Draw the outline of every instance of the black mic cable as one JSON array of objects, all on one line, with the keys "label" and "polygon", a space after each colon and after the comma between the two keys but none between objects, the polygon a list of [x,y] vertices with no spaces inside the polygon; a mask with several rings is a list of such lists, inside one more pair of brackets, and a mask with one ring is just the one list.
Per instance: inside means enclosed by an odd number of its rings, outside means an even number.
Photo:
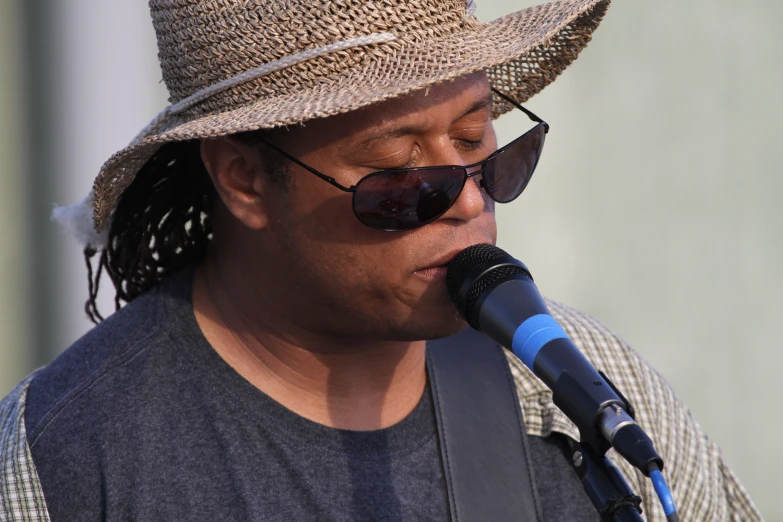
[{"label": "black mic cable", "polygon": [[631,464],[651,479],[670,522],[679,521],[670,491],[662,475],[663,461],[656,451],[649,437],[635,421],[633,406],[603,373],[596,370],[573,343],[566,333],[550,314],[526,266],[501,249],[491,245],[475,245],[462,251],[448,264],[447,287],[451,299],[468,324],[510,350],[552,390],[554,402],[579,429],[582,444],[589,446],[600,457],[612,447]]}]

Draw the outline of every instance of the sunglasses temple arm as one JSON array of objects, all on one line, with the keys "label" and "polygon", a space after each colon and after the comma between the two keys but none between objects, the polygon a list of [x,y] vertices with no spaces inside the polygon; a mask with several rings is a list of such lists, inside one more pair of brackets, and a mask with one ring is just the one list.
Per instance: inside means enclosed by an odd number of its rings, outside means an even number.
[{"label": "sunglasses temple arm", "polygon": [[294,163],[315,175],[335,187],[345,192],[355,192],[355,186],[350,187],[346,187],[340,184],[333,178],[324,174],[309,166],[294,157],[290,155],[267,140],[259,136],[257,139],[275,151]]},{"label": "sunglasses temple arm", "polygon": [[538,123],[542,123],[548,126],[543,120],[539,117],[505,94],[491,86],[492,91],[504,100],[523,112],[532,120]]}]

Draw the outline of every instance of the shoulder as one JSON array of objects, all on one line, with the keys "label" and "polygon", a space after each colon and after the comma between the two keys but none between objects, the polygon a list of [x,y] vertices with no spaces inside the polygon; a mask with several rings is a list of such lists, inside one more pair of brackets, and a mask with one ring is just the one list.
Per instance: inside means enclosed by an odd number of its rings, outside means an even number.
[{"label": "shoulder", "polygon": [[[25,417],[28,439],[32,447],[49,430],[60,422],[60,418],[69,418],[77,410],[98,414],[102,409],[110,408],[114,396],[131,394],[136,388],[134,383],[144,378],[145,372],[157,373],[161,371],[161,359],[167,357],[166,348],[181,326],[183,314],[192,313],[188,293],[180,288],[182,281],[167,281],[141,296],[102,322],[73,344],[51,363],[34,374],[29,384]],[[174,278],[183,278],[184,273]]]},{"label": "shoulder", "polygon": [[31,379],[25,417],[31,443],[35,441],[62,412],[84,397],[93,388],[100,383],[121,372],[124,365],[150,347],[160,332],[160,323],[156,318],[160,316],[160,304],[155,298],[155,290],[151,294],[143,296],[115,313],[78,340],[47,366],[38,371]]},{"label": "shoulder", "polygon": [[145,437],[148,419],[153,418],[160,424],[172,413],[171,400],[190,374],[190,359],[183,348],[199,333],[191,308],[188,274],[180,274],[162,283],[114,314],[77,341],[50,364],[28,378],[23,416],[25,447],[47,501],[47,507],[54,516],[69,520],[78,512],[80,519],[99,519],[104,506],[107,473],[124,475],[134,468],[140,449],[126,450]]}]

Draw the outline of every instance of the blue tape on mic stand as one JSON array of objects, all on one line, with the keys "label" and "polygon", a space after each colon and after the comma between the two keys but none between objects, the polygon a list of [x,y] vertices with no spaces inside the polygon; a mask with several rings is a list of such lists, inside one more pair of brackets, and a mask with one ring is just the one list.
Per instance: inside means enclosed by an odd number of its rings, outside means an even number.
[{"label": "blue tape on mic stand", "polygon": [[568,335],[552,316],[547,314],[539,314],[528,318],[519,326],[514,334],[512,341],[512,351],[528,368],[533,369],[534,361],[540,349],[552,340],[563,338],[567,339]]}]

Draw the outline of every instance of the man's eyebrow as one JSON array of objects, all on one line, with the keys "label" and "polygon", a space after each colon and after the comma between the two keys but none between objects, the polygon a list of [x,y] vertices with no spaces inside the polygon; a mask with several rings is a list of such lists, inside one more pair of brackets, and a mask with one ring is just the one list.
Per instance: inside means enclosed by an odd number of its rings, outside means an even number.
[{"label": "man's eyebrow", "polygon": [[[364,149],[368,147],[373,143],[379,140],[391,139],[420,132],[424,129],[419,125],[408,125],[383,132],[382,134],[370,136],[362,140],[353,146],[354,150]],[[459,116],[455,120],[455,121],[473,113],[490,108],[492,104],[492,94],[490,91],[487,95],[476,101],[471,105]]]},{"label": "man's eyebrow", "polygon": [[492,93],[490,92],[485,96],[475,102],[457,119],[461,119],[461,118],[473,113],[490,108],[492,104]]}]

